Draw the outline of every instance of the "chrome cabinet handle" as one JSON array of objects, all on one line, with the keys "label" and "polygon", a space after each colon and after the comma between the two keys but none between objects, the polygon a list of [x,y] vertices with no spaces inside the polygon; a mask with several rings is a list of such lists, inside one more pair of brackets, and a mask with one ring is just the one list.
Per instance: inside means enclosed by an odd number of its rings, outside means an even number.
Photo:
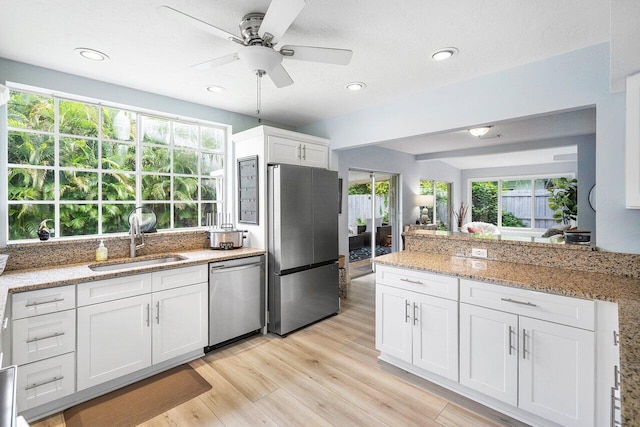
[{"label": "chrome cabinet handle", "polygon": [[26,343],[30,343],[39,341],[60,336],[65,335],[65,332],[57,332],[50,335],[42,337],[35,337],[30,339],[26,341]]},{"label": "chrome cabinet handle", "polygon": [[216,267],[211,267],[211,271],[213,274],[213,270],[219,270],[224,269],[223,273],[237,271],[252,268],[262,266],[262,263],[252,263],[254,264],[239,265],[241,266],[233,267],[226,267],[222,266]]},{"label": "chrome cabinet handle", "polygon": [[621,384],[621,373],[619,368],[616,364],[614,367],[614,387],[616,390],[619,389],[619,388]]},{"label": "chrome cabinet handle", "polygon": [[148,328],[150,325],[150,304],[147,304],[147,317],[146,321]]},{"label": "chrome cabinet handle", "polygon": [[408,323],[410,316],[408,312],[408,308],[410,304],[409,301],[405,301],[405,323]]},{"label": "chrome cabinet handle", "polygon": [[64,298],[54,298],[56,299],[39,302],[36,302],[25,304],[25,307],[30,307],[47,304],[59,302],[64,301]]},{"label": "chrome cabinet handle", "polygon": [[414,303],[413,308],[413,315],[414,319],[413,320],[413,324],[416,325],[418,320],[417,317],[416,310],[418,307],[418,305]]},{"label": "chrome cabinet handle", "polygon": [[406,282],[416,284],[423,285],[423,283],[419,281],[416,281],[404,278],[402,278],[399,280]]},{"label": "chrome cabinet handle", "polygon": [[526,329],[523,328],[522,334],[523,332],[523,338],[522,353],[523,359],[526,359],[526,351],[527,353],[526,346]]},{"label": "chrome cabinet handle", "polygon": [[39,383],[34,383],[25,387],[25,390],[28,390],[44,385],[61,380],[65,377],[63,376],[59,376],[61,377],[53,377],[52,379]]},{"label": "chrome cabinet handle", "polygon": [[298,147],[298,159],[301,159],[302,158],[301,153],[301,147],[302,147],[301,143]]},{"label": "chrome cabinet handle", "polygon": [[303,148],[303,152],[302,159],[306,160],[306,145],[304,145]]},{"label": "chrome cabinet handle", "polygon": [[618,332],[614,330],[613,332],[613,336],[614,346],[618,346],[620,342],[619,338],[619,334]]},{"label": "chrome cabinet handle", "polygon": [[512,355],[512,350],[514,349],[512,341],[512,336],[514,332],[512,326],[509,326],[509,355]]},{"label": "chrome cabinet handle", "polygon": [[514,300],[510,298],[501,298],[502,301],[513,303],[530,306],[533,307],[537,307],[537,305],[529,302],[525,302]]},{"label": "chrome cabinet handle", "polygon": [[160,301],[156,302],[156,311],[157,309],[156,320],[157,324],[159,324],[160,310]]}]

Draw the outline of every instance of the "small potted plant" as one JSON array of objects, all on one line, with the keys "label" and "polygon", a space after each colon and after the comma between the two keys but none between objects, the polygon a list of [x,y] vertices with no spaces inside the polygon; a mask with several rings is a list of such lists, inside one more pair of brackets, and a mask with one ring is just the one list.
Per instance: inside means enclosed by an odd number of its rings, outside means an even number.
[{"label": "small potted plant", "polygon": [[468,212],[468,205],[461,201],[458,210],[452,210],[452,215],[454,219],[453,230],[451,231],[459,231],[463,224],[465,220],[466,216]]}]

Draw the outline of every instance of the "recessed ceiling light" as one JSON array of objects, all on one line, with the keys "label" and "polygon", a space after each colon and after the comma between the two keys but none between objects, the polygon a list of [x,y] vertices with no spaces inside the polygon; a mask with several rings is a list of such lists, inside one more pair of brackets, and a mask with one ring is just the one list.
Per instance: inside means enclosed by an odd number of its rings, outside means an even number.
[{"label": "recessed ceiling light", "polygon": [[226,91],[226,89],[224,87],[216,85],[212,85],[212,86],[207,87],[207,91],[214,93],[221,93]]},{"label": "recessed ceiling light", "polygon": [[94,61],[101,61],[108,60],[109,56],[103,53],[93,49],[87,48],[76,48],[75,51],[79,54],[86,59],[88,59]]},{"label": "recessed ceiling light", "polygon": [[454,47],[446,47],[448,48],[443,48],[436,51],[431,55],[432,59],[436,61],[442,61],[450,58],[458,53],[458,49]]},{"label": "recessed ceiling light", "polygon": [[345,87],[347,90],[352,91],[358,91],[364,89],[366,86],[366,84],[362,82],[349,82]]},{"label": "recessed ceiling light", "polygon": [[469,129],[469,133],[474,136],[478,137],[482,137],[488,133],[491,127],[492,126],[483,126],[485,127],[481,127],[473,128]]}]

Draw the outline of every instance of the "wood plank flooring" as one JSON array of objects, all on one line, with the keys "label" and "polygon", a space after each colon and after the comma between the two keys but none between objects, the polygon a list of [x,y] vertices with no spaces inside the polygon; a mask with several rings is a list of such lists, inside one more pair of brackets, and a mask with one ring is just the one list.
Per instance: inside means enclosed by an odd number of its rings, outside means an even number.
[{"label": "wood plank flooring", "polygon": [[[378,354],[374,347],[374,293],[373,274],[352,280],[339,314],[295,333],[283,339],[272,335],[256,336],[206,355],[190,364],[214,387],[209,391],[140,425],[146,427],[175,426],[395,426],[524,426],[518,422],[377,360]],[[65,427],[62,414],[57,414],[31,425],[35,427]]]}]

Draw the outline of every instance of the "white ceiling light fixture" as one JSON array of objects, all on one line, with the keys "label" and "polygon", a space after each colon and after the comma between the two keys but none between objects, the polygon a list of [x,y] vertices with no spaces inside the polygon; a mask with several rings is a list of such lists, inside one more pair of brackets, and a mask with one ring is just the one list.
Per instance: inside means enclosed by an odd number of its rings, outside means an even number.
[{"label": "white ceiling light fixture", "polygon": [[73,50],[84,58],[90,60],[99,62],[109,60],[109,56],[105,54],[94,49],[86,48],[77,48]]},{"label": "white ceiling light fixture", "polygon": [[459,52],[457,48],[453,47],[446,47],[448,48],[443,48],[439,49],[432,53],[431,58],[435,61],[442,61],[450,58],[454,56]]},{"label": "white ceiling light fixture", "polygon": [[226,88],[216,85],[206,87],[207,91],[214,93],[221,93],[226,91]]},{"label": "white ceiling light fixture", "polygon": [[487,134],[491,128],[491,126],[486,126],[482,127],[472,128],[468,130],[470,134],[476,137],[481,137]]},{"label": "white ceiling light fixture", "polygon": [[366,84],[362,82],[349,82],[345,87],[347,90],[352,91],[359,91],[365,88],[366,88]]}]

